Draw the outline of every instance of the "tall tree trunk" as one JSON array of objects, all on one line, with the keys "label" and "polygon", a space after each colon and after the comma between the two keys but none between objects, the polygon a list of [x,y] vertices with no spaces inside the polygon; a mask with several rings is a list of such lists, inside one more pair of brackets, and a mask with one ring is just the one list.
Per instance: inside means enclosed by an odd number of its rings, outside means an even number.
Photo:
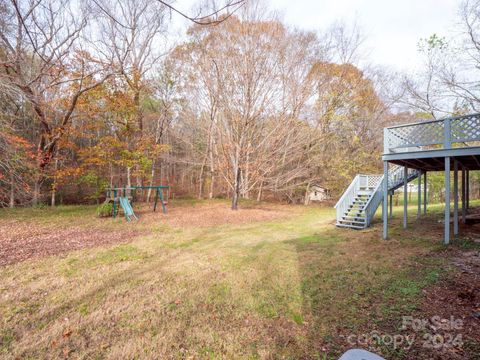
[{"label": "tall tree trunk", "polygon": [[304,203],[304,205],[309,205],[310,200],[309,197],[310,182],[308,182],[307,185],[305,192]]},{"label": "tall tree trunk", "polygon": [[127,187],[131,187],[131,167],[128,167],[128,165],[126,169],[127,171]]},{"label": "tall tree trunk", "polygon": [[56,199],[57,181],[56,174],[58,167],[58,158],[55,158],[54,167],[54,171],[52,187],[51,194],[51,205],[52,207],[56,206]]},{"label": "tall tree trunk", "polygon": [[113,176],[113,166],[111,162],[109,165],[110,181],[110,188],[113,188],[114,184],[113,183],[114,174]]},{"label": "tall tree trunk", "polygon": [[138,138],[141,138],[143,134],[143,116],[142,111],[140,105],[140,90],[136,89],[134,91],[134,103],[136,114],[137,120],[138,134]]},{"label": "tall tree trunk", "polygon": [[34,185],[34,189],[32,201],[32,205],[34,206],[38,205],[40,198],[40,193],[42,176],[41,171],[42,170],[38,169],[36,175],[35,173]]},{"label": "tall tree trunk", "polygon": [[250,150],[250,144],[249,142],[247,149],[246,161],[244,175],[243,173],[244,181],[242,182],[243,190],[243,196],[245,199],[249,199],[250,198],[249,193],[249,170]]},{"label": "tall tree trunk", "polygon": [[51,198],[51,206],[54,207],[56,206],[56,191],[54,187],[56,185],[52,185]]},{"label": "tall tree trunk", "polygon": [[12,170],[10,173],[10,192],[9,207],[12,208],[14,207],[15,201],[15,180],[14,173]]},{"label": "tall tree trunk", "polygon": [[241,175],[241,170],[237,162],[236,171],[236,175],[234,185],[234,189],[232,199],[232,204],[231,209],[234,210],[238,210],[238,202],[240,195]]},{"label": "tall tree trunk", "polygon": [[138,186],[142,186],[142,178],[139,166],[138,164],[135,166],[137,174],[136,179],[136,185]]},{"label": "tall tree trunk", "polygon": [[214,186],[215,174],[214,165],[213,146],[213,140],[209,150],[210,164],[210,186],[208,198],[213,200]]},{"label": "tall tree trunk", "polygon": [[210,182],[208,198],[211,199],[213,199],[214,195],[214,183],[215,179],[214,172],[212,169],[210,172]]},{"label": "tall tree trunk", "polygon": [[263,185],[263,181],[261,181],[260,184],[257,196],[257,202],[260,202],[262,198]]},{"label": "tall tree trunk", "polygon": [[202,199],[203,197],[203,190],[204,180],[203,178],[204,174],[204,170],[208,159],[206,154],[203,160],[200,171],[198,180],[199,182],[198,195],[198,199]]},{"label": "tall tree trunk", "polygon": [[[155,175],[155,159],[152,159],[152,165],[151,176],[149,184],[149,186],[153,186],[154,179]],[[147,197],[146,202],[149,203],[150,201],[152,190],[150,187],[147,192]]]},{"label": "tall tree trunk", "polygon": [[[135,139],[138,146],[143,137],[143,115],[140,103],[140,98],[139,79],[136,78],[136,75],[134,75],[134,104],[136,115],[137,126],[137,130]],[[136,177],[135,181],[137,186],[141,186],[142,184],[141,174],[139,164],[135,164]],[[134,72],[138,70],[134,69]]]}]

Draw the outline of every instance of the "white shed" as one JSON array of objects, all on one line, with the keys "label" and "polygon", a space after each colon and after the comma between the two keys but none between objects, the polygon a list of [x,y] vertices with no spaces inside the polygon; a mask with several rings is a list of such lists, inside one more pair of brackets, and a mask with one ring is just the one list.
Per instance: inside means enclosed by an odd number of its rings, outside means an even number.
[{"label": "white shed", "polygon": [[316,184],[315,184],[310,187],[308,197],[309,202],[312,201],[323,201],[328,200],[331,198],[330,194],[330,190],[326,188]]}]

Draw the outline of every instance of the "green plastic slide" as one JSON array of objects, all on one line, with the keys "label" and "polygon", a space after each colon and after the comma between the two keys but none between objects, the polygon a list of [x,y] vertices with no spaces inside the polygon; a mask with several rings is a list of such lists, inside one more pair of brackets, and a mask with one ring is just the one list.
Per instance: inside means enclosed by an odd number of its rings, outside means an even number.
[{"label": "green plastic slide", "polygon": [[127,220],[128,221],[132,220],[132,218],[138,220],[137,216],[136,216],[130,203],[130,202],[127,197],[120,197],[120,204],[122,208],[124,213]]}]

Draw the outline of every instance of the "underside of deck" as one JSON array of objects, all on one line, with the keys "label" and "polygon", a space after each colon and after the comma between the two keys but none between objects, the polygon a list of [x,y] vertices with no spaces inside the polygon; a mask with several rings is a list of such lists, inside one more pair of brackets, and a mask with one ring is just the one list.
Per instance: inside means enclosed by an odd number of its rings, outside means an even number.
[{"label": "underside of deck", "polygon": [[[427,201],[427,173],[434,171],[440,171],[444,172],[445,181],[444,186],[445,202],[444,225],[444,243],[449,244],[452,232],[454,237],[459,234],[459,220],[465,223],[466,213],[469,206],[469,171],[480,170],[480,146],[451,147],[451,143],[444,147],[436,149],[414,148],[412,152],[407,148],[402,149],[398,152],[392,151],[385,153],[382,157],[384,164],[384,176],[388,178],[389,164],[394,164],[404,167],[405,174],[403,187],[404,197],[403,226],[407,228],[407,169],[414,169],[420,172],[418,179],[418,219],[421,215],[421,207],[423,207],[423,213],[426,213]],[[386,187],[384,191],[383,235],[384,239],[388,239],[388,198],[390,198],[390,209],[392,200],[392,193],[389,193]],[[453,230],[450,224],[451,210],[453,210]],[[453,203],[453,209],[451,209],[451,199]],[[421,190],[422,186],[423,179],[423,195]],[[451,175],[453,171],[453,180]]]},{"label": "underside of deck", "polygon": [[469,147],[467,148],[456,148],[447,150],[443,149],[423,151],[407,152],[388,154],[383,155],[382,159],[391,163],[410,168],[423,171],[445,171],[445,158],[448,157],[451,159],[450,164],[450,170],[454,171],[454,160],[458,161],[459,165],[463,168],[469,170],[480,170],[480,147]]}]

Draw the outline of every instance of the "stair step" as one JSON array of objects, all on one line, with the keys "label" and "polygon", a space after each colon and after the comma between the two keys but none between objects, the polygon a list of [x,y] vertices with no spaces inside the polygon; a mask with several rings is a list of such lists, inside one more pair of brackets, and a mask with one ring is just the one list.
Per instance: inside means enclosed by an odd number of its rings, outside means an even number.
[{"label": "stair step", "polygon": [[358,216],[350,215],[346,215],[341,218],[343,219],[363,219],[364,221],[365,217],[366,216],[362,215]]},{"label": "stair step", "polygon": [[349,225],[338,223],[336,223],[336,226],[339,227],[349,228],[356,229],[363,229],[366,227],[362,226]]},{"label": "stair step", "polygon": [[346,212],[342,215],[344,216],[349,215],[351,216],[356,215],[364,215],[365,213],[365,211],[363,210],[351,210]]},{"label": "stair step", "polygon": [[363,210],[349,210],[351,211],[347,211],[342,215],[345,216],[363,216],[367,213]]},{"label": "stair step", "polygon": [[362,211],[367,207],[363,206],[351,206],[346,210],[351,211],[358,210]]},{"label": "stair step", "polygon": [[339,223],[350,224],[359,224],[363,225],[366,224],[366,220],[362,221],[354,220],[343,219],[339,221]]},{"label": "stair step", "polygon": [[365,209],[365,207],[352,207],[347,209],[346,209],[345,213],[354,212],[363,212]]}]

